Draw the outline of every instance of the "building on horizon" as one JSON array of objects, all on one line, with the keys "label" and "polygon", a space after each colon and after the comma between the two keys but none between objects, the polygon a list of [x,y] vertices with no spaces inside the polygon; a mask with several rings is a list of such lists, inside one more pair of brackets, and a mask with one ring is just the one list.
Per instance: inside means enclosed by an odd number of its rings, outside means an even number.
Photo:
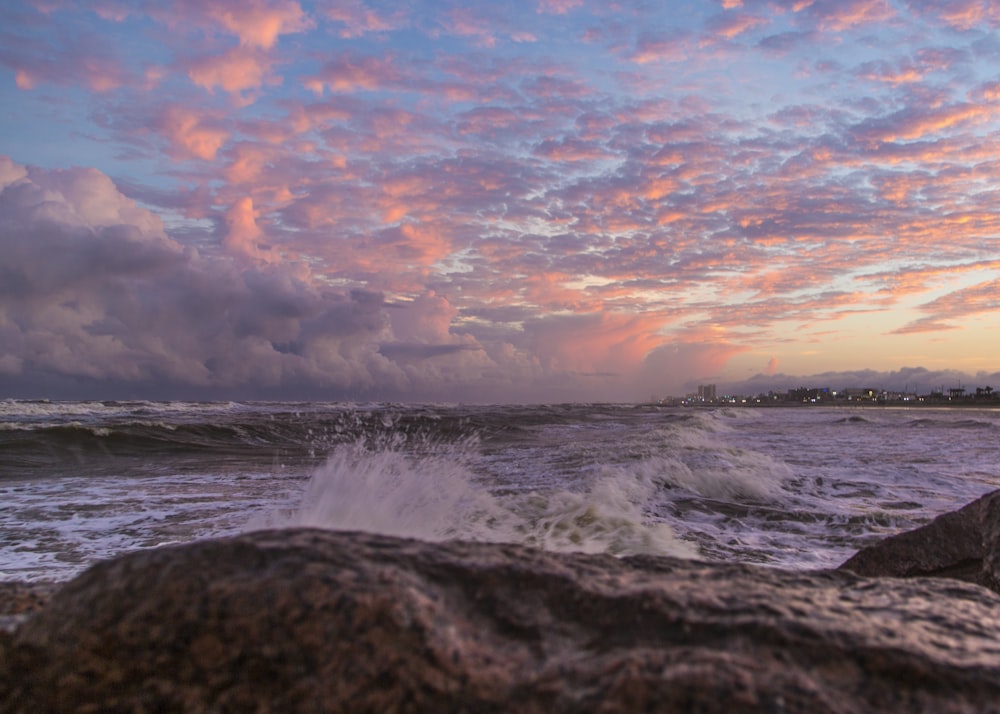
[{"label": "building on horizon", "polygon": [[716,384],[698,385],[698,397],[701,402],[715,402],[717,398],[716,395]]}]

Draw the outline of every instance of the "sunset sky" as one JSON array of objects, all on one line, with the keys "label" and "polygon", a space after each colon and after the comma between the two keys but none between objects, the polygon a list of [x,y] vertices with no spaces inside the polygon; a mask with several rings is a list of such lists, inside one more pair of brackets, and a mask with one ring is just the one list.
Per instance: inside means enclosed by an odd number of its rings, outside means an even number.
[{"label": "sunset sky", "polygon": [[1000,3],[983,0],[727,0],[708,2],[537,0],[506,2],[297,0],[13,0],[0,4],[0,397],[308,398],[458,401],[628,401],[688,392],[704,381],[725,389],[870,386],[933,388],[1000,382]]}]

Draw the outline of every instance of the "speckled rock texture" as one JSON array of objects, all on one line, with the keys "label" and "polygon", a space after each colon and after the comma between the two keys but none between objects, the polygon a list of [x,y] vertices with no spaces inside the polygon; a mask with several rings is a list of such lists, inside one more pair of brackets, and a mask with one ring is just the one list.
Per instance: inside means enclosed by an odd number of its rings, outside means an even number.
[{"label": "speckled rock texture", "polygon": [[57,582],[29,582],[12,581],[8,582],[0,582],[0,631],[13,629],[27,618],[27,616],[42,609],[59,586]]},{"label": "speckled rock texture", "polygon": [[593,712],[1000,712],[1000,596],[978,585],[943,579],[872,579],[840,571],[790,572],[749,565],[713,564],[668,558],[559,555],[508,545],[420,542],[368,534],[286,529],[134,553],[95,566],[58,591],[45,608],[29,617],[13,634],[0,635],[0,711],[11,712]]}]

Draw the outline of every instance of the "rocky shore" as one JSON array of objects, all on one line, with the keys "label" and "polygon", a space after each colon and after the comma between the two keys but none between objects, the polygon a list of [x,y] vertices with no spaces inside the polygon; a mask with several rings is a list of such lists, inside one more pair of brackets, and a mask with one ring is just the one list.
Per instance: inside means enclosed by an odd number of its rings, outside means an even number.
[{"label": "rocky shore", "polygon": [[49,583],[0,587],[0,612],[19,626],[0,635],[0,711],[381,712],[399,711],[958,712],[1000,711],[1000,600],[997,573],[1000,497],[999,491],[924,527],[863,550],[838,570],[806,572],[665,558],[557,555],[515,546],[466,543],[427,543],[368,534],[302,530],[271,531],[129,554],[97,565],[58,590]]}]

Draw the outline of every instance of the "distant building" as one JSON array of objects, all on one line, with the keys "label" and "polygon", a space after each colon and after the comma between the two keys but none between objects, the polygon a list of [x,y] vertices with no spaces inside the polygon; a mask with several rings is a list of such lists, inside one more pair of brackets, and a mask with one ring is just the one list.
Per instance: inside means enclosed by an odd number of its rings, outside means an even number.
[{"label": "distant building", "polygon": [[716,395],[716,384],[698,385],[698,397],[700,401],[707,402],[715,402],[717,398]]},{"label": "distant building", "polygon": [[803,387],[798,389],[788,390],[787,397],[788,401],[808,403],[824,402],[828,402],[832,400],[832,393],[829,387],[817,388],[807,388]]}]

